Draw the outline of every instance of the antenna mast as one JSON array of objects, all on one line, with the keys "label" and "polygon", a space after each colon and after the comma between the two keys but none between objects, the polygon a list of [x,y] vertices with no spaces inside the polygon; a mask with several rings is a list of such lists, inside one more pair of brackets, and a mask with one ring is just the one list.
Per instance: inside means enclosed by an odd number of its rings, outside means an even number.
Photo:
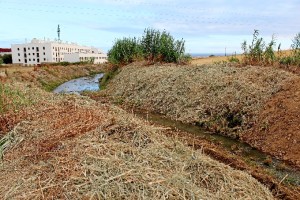
[{"label": "antenna mast", "polygon": [[58,37],[58,41],[60,41],[60,26],[58,25],[57,31]]}]

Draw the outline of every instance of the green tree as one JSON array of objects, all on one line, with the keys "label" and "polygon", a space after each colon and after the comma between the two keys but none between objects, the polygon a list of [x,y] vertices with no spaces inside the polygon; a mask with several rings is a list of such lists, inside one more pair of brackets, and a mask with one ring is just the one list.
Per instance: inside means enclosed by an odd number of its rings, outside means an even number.
[{"label": "green tree", "polygon": [[175,40],[170,34],[165,31],[162,32],[149,28],[144,30],[144,34],[141,39],[133,38],[125,38],[116,40],[112,48],[108,53],[108,61],[114,64],[125,65],[134,62],[134,61],[143,59],[151,63],[157,62],[176,63],[185,63],[189,62],[191,58],[189,55],[185,55],[185,40]]},{"label": "green tree", "polygon": [[2,56],[3,63],[6,64],[11,64],[12,62],[12,55],[10,54],[6,54]]}]

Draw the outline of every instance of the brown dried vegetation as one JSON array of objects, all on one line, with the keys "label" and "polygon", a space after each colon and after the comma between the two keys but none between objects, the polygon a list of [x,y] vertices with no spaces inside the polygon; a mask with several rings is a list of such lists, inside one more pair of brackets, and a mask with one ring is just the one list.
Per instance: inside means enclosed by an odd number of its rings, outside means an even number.
[{"label": "brown dried vegetation", "polygon": [[24,112],[19,121],[13,127],[1,140],[1,155],[2,153],[0,176],[0,194],[3,199],[139,199],[231,199],[274,199],[269,190],[245,172],[239,171],[211,159],[202,153],[184,145],[175,138],[165,137],[166,129],[162,127],[152,126],[147,123],[136,118],[117,107],[107,104],[100,104],[86,97],[81,97],[73,95],[55,95],[43,91],[33,85],[22,84],[9,85],[13,89],[27,88],[28,93],[24,92],[25,99],[32,97],[35,101],[33,105],[22,108]]},{"label": "brown dried vegetation", "polygon": [[189,123],[196,123],[216,132],[234,137],[240,137],[243,130],[253,126],[256,122],[258,113],[264,104],[270,97],[281,89],[282,85],[296,77],[296,76],[284,71],[266,67],[241,67],[239,68],[226,65],[206,65],[202,66],[187,66],[183,67],[171,66],[162,66],[140,67],[133,66],[124,68],[111,82],[108,88],[107,94],[110,94],[116,102],[124,102],[148,109],[155,112],[160,112],[174,119]]}]

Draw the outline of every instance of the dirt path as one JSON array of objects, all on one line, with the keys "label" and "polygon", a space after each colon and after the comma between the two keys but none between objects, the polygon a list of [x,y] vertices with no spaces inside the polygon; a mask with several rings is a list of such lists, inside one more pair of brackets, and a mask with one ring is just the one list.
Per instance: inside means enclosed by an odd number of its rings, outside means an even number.
[{"label": "dirt path", "polygon": [[267,102],[262,110],[259,115],[258,122],[253,129],[249,132],[243,135],[243,139],[251,144],[256,147],[268,153],[295,165],[300,169],[300,78],[287,84],[283,87],[281,91],[276,94]]}]

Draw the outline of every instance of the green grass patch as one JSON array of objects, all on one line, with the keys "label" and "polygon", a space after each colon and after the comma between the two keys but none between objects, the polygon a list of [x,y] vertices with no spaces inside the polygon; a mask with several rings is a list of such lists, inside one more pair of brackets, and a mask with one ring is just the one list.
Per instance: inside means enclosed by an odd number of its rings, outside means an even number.
[{"label": "green grass patch", "polygon": [[2,114],[8,111],[14,110],[12,111],[18,111],[20,108],[31,104],[31,101],[25,97],[25,96],[21,91],[17,89],[13,89],[9,86],[2,83],[0,83],[0,114]]},{"label": "green grass patch", "polygon": [[110,80],[112,80],[114,76],[118,73],[118,69],[116,68],[112,70],[105,73],[104,75],[100,80],[100,89],[102,90],[106,89],[106,87]]}]

